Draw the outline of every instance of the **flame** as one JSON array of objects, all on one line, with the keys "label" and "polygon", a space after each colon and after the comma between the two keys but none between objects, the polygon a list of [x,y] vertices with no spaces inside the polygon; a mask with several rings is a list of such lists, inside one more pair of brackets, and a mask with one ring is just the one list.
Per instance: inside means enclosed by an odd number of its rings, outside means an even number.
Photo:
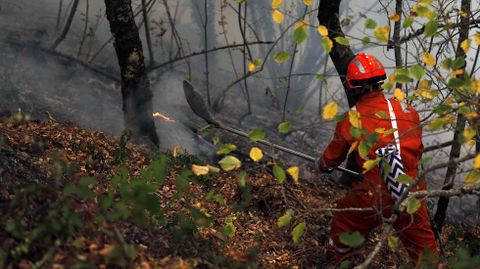
[{"label": "flame", "polygon": [[160,118],[167,122],[171,122],[173,123],[176,121],[174,120],[173,119],[162,114],[158,112],[154,112],[153,115],[153,117]]}]

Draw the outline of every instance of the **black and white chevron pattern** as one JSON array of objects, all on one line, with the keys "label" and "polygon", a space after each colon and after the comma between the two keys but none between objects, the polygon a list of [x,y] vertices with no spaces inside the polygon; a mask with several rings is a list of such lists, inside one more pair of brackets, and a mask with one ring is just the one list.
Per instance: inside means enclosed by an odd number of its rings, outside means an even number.
[{"label": "black and white chevron pattern", "polygon": [[[403,184],[398,182],[397,179],[400,175],[405,173],[401,157],[398,150],[395,145],[387,145],[386,147],[380,148],[375,151],[376,155],[382,158],[382,160],[379,164],[380,171],[385,183],[386,183],[388,191],[394,200],[398,199],[407,189],[408,185]],[[389,173],[385,175],[385,172],[382,165],[387,162],[391,169]]]}]

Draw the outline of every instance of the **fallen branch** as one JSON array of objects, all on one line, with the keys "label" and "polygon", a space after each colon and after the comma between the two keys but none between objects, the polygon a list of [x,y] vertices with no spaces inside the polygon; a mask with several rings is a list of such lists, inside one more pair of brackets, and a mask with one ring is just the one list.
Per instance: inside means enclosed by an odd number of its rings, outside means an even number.
[{"label": "fallen branch", "polygon": [[39,50],[46,53],[62,58],[66,60],[74,62],[92,71],[112,80],[119,83],[122,81],[116,76],[99,67],[93,65],[87,62],[81,60],[74,57],[48,48],[42,47],[38,45],[29,43],[25,43],[14,40],[6,40],[6,43],[17,46],[27,47]]}]

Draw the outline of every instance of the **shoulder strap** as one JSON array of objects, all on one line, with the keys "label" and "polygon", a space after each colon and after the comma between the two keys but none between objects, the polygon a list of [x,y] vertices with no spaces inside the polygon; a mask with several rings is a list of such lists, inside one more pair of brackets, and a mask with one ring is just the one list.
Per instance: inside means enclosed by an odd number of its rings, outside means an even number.
[{"label": "shoulder strap", "polygon": [[394,113],[393,107],[389,99],[387,97],[386,99],[388,104],[390,117],[391,121],[392,128],[394,129],[394,139],[398,150],[398,154],[400,154],[401,150],[400,145],[399,134],[398,129],[395,112]]}]

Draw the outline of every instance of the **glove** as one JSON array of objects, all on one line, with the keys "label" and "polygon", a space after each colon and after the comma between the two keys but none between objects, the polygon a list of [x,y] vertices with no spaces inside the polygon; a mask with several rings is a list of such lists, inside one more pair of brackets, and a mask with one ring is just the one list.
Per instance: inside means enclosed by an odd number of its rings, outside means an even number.
[{"label": "glove", "polygon": [[316,159],[318,160],[316,161],[319,172],[322,173],[331,174],[334,170],[334,168],[330,167],[328,167],[323,159],[323,158],[319,157],[321,158]]}]

